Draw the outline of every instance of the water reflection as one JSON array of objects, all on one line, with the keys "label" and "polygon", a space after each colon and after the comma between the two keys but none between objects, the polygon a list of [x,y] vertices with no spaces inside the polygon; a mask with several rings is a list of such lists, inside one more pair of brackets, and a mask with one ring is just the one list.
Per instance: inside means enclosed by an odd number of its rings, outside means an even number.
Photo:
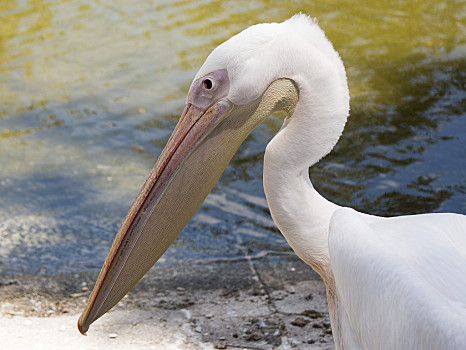
[{"label": "water reflection", "polygon": [[[465,151],[463,130],[466,125],[466,117],[460,105],[464,102],[464,78],[465,59],[447,62],[425,62],[412,65],[406,62],[390,66],[386,73],[380,72],[379,78],[385,76],[402,100],[396,104],[388,104],[378,103],[379,109],[366,111],[363,105],[352,106],[351,119],[345,133],[345,137],[338,145],[335,151],[325,162],[341,162],[353,170],[346,170],[345,176],[359,179],[360,186],[351,186],[348,190],[348,196],[343,203],[351,202],[356,207],[361,210],[382,215],[395,215],[445,210],[464,212],[465,208],[465,199],[464,166],[457,160],[464,156]],[[404,84],[393,78],[402,76]],[[428,184],[420,179],[431,178]],[[454,176],[457,181],[450,182]],[[335,182],[328,187],[337,186]],[[357,124],[351,122],[357,118]],[[357,140],[356,148],[353,140]]]},{"label": "water reflection", "polygon": [[[169,136],[183,107],[186,92],[196,71],[211,50],[232,35],[257,22],[281,21],[300,11],[315,15],[346,63],[351,93],[351,116],[341,140],[332,154],[310,170],[315,185],[325,196],[338,203],[379,215],[394,215],[433,211],[466,212],[466,170],[460,160],[465,158],[466,123],[464,90],[466,53],[463,4],[459,1],[372,1],[362,4],[351,1],[250,2],[200,1],[73,1],[0,1],[0,215],[0,268],[2,272],[77,271],[98,269],[129,206]],[[231,258],[263,251],[282,252],[290,250],[270,220],[262,188],[262,158],[265,145],[280,127],[282,117],[275,115],[270,118],[247,139],[199,212],[164,259],[166,264],[181,259]]]}]

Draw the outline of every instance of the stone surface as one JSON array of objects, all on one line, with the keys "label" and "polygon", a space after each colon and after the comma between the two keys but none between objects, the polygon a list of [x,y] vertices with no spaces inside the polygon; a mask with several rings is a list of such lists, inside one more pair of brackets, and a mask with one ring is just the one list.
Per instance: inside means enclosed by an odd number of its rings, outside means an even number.
[{"label": "stone surface", "polygon": [[230,262],[220,261],[167,267],[155,266],[115,308],[91,325],[86,337],[81,336],[76,328],[77,319],[85,304],[96,277],[96,273],[65,275],[11,276],[0,278],[0,337],[2,341],[2,349],[112,349],[116,346],[120,349],[272,349],[334,349],[326,304],[325,287],[319,277],[307,266],[295,257],[291,256],[271,256],[253,260],[247,257]]}]

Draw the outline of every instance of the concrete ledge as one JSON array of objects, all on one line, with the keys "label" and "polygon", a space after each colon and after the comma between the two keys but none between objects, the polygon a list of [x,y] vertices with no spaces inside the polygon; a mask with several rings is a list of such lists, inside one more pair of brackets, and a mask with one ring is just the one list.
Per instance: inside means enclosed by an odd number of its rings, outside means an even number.
[{"label": "concrete ledge", "polygon": [[326,306],[325,287],[318,276],[306,265],[293,255],[277,256],[269,255],[253,259],[249,257],[240,258],[233,261],[214,261],[174,266],[155,266],[115,308],[92,325],[86,337],[81,336],[76,329],[76,322],[80,312],[83,308],[95,280],[96,273],[28,276],[3,276],[0,280],[1,313],[0,322],[0,333],[2,348],[11,349],[41,348],[46,349],[62,348],[75,349],[129,349],[334,349]]}]

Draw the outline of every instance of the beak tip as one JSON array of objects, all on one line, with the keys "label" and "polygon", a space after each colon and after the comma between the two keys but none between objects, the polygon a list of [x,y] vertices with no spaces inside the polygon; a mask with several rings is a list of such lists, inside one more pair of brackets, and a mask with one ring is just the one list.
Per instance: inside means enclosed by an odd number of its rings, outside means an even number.
[{"label": "beak tip", "polygon": [[78,319],[77,326],[77,327],[80,333],[85,336],[87,335],[86,332],[88,331],[89,327],[88,325],[83,325],[82,322],[82,316]]}]

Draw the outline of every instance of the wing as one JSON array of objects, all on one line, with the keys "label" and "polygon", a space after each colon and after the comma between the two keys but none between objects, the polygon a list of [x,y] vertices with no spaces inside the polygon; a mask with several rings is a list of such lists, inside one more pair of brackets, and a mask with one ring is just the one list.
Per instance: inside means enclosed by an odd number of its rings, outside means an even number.
[{"label": "wing", "polygon": [[376,217],[362,214],[348,208],[342,208],[335,212],[330,221],[329,246],[331,264],[334,274],[338,301],[344,319],[348,320],[343,327],[352,329],[342,329],[342,336],[346,333],[357,339],[362,349],[461,349],[466,343],[466,216],[455,214],[430,214],[389,218]]}]

